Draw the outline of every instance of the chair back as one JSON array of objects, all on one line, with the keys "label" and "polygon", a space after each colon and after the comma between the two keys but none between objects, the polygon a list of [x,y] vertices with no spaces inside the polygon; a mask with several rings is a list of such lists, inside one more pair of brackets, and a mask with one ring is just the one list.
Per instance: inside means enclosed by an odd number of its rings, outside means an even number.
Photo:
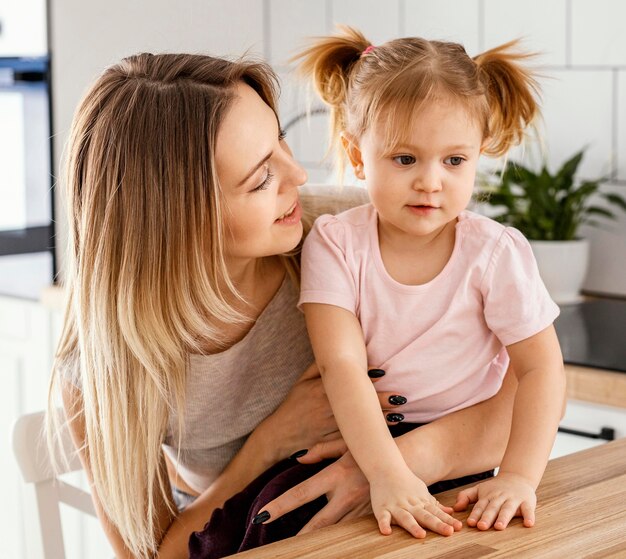
[{"label": "chair back", "polygon": [[[89,493],[60,479],[59,475],[79,470],[83,467],[74,449],[68,427],[64,426],[55,449],[57,465],[62,470],[55,473],[44,434],[45,412],[37,412],[20,416],[14,424],[12,435],[13,451],[25,483],[32,488],[31,494],[37,518],[29,519],[29,526],[32,530],[32,536],[38,540],[33,543],[34,555],[42,559],[63,559],[65,555],[60,509],[60,504],[64,503],[89,515],[97,516]],[[69,459],[64,459],[64,453]]]}]

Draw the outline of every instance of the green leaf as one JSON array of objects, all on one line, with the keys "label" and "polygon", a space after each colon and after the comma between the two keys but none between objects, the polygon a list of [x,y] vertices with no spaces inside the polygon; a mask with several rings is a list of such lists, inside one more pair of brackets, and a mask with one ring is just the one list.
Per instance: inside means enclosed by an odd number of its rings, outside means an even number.
[{"label": "green leaf", "polygon": [[602,193],[602,197],[606,199],[606,200],[614,205],[618,206],[624,211],[626,211],[626,199],[620,195],[612,193]]},{"label": "green leaf", "polygon": [[615,219],[615,215],[610,211],[604,208],[598,207],[596,206],[586,207],[585,211],[587,214],[600,215],[610,219]]},{"label": "green leaf", "polygon": [[626,211],[626,198],[620,194],[607,194],[599,192],[600,186],[607,178],[583,181],[576,181],[575,177],[583,157],[584,148],[566,161],[555,174],[551,174],[545,163],[537,172],[509,160],[502,170],[497,171],[494,175],[499,181],[498,185],[490,184],[493,191],[486,202],[498,210],[497,221],[517,227],[528,239],[547,240],[561,240],[574,238],[579,227],[584,223],[596,225],[596,221],[588,219],[592,216],[610,219],[615,214],[609,209],[590,204],[590,199],[597,194],[612,205]]},{"label": "green leaf", "polygon": [[555,176],[555,181],[559,189],[570,190],[574,183],[573,178],[584,155],[584,150],[582,150],[576,154],[569,160],[565,162]]}]

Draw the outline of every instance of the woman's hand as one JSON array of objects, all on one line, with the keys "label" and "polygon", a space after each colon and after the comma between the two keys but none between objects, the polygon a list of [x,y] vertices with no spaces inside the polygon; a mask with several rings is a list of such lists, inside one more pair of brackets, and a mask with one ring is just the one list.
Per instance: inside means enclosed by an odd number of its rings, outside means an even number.
[{"label": "woman's hand", "polygon": [[284,493],[279,497],[268,503],[262,510],[270,513],[270,519],[266,523],[273,521],[322,495],[326,495],[329,503],[313,517],[302,529],[298,534],[303,534],[341,521],[366,515],[371,513],[369,483],[355,462],[350,453],[345,453],[342,457],[315,475]]},{"label": "woman's hand", "polygon": [[263,433],[269,447],[273,448],[274,452],[272,463],[276,463],[298,451],[310,448],[317,443],[337,439],[340,435],[316,365],[312,364],[303,374],[294,385],[285,399],[276,410],[257,427],[255,434]]},{"label": "woman's hand", "polygon": [[[341,437],[323,386],[322,380],[316,365],[312,364],[303,374],[293,387],[286,398],[273,414],[268,417],[256,430],[265,433],[269,443],[275,450],[272,462],[277,462],[297,452],[308,451],[300,460],[303,463],[314,463],[326,458],[336,458],[344,454],[347,448]],[[406,400],[403,396],[390,392],[379,392],[378,396],[382,410],[388,424],[394,424],[403,419],[401,409]],[[371,369],[369,375],[372,382],[377,382],[386,373],[379,369]]]}]

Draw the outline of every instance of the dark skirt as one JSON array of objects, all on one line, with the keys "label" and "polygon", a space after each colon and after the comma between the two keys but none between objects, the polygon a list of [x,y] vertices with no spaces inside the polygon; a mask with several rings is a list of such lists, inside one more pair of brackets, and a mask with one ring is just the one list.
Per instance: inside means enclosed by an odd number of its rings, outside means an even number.
[{"label": "dark skirt", "polygon": [[[326,496],[322,496],[268,524],[252,525],[252,520],[262,509],[268,503],[288,490],[316,474],[335,460],[324,460],[315,464],[301,464],[290,458],[278,463],[259,476],[242,491],[225,502],[223,508],[215,510],[203,530],[192,534],[189,541],[189,559],[217,559],[284,539],[296,535],[308,522],[313,516],[327,504]],[[493,470],[456,479],[439,482],[429,486],[429,492],[433,494],[483,480],[493,476]],[[400,424],[390,426],[390,431],[394,437],[404,434],[420,426],[419,424]]]}]

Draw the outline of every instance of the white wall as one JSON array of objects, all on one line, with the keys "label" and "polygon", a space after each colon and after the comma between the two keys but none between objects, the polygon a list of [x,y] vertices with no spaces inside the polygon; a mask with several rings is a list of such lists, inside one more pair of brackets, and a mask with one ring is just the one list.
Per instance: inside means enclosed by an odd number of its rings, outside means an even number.
[{"label": "white wall", "polygon": [[[51,1],[55,137],[57,156],[62,150],[73,111],[87,84],[107,64],[136,51],[178,51],[239,54],[248,48],[273,62],[283,81],[282,115],[284,123],[306,106],[307,95],[293,83],[288,58],[307,37],[331,32],[335,23],[347,23],[360,28],[375,44],[404,34],[462,42],[471,55],[521,35],[529,49],[543,52],[538,61],[547,77],[543,80],[546,151],[552,167],[584,146],[589,146],[580,171],[586,177],[611,176],[611,183],[606,188],[626,195],[626,35],[624,31],[626,3],[619,0],[376,0],[183,0],[175,3],[165,0]],[[592,243],[590,271],[585,286],[588,291],[626,295],[626,215],[615,223],[607,223],[603,230],[583,230]],[[318,116],[301,122],[288,136],[297,158],[307,166],[311,182],[326,181],[329,173],[322,160],[326,147],[326,118]]]}]

